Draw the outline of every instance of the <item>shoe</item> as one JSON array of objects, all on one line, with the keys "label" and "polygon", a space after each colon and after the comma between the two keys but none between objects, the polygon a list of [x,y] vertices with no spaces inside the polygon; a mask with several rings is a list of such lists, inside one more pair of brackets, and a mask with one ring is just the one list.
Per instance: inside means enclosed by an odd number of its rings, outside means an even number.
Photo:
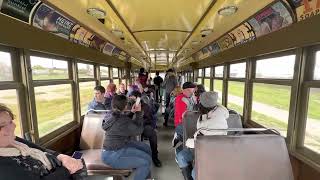
[{"label": "shoe", "polygon": [[155,166],[157,167],[161,167],[162,165],[161,161],[157,158],[154,158],[152,159]]}]

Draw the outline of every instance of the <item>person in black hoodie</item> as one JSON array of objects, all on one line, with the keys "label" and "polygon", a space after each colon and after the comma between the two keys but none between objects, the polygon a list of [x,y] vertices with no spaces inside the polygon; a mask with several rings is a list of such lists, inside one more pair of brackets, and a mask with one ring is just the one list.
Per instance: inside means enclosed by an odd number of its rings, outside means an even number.
[{"label": "person in black hoodie", "polygon": [[134,180],[142,180],[147,178],[150,174],[151,163],[152,163],[150,147],[144,143],[131,140],[131,137],[141,135],[143,131],[143,115],[141,111],[141,105],[133,105],[130,114],[127,114],[125,111],[128,101],[125,95],[115,95],[112,100],[112,113],[107,113],[104,118],[102,126],[105,131],[105,137],[102,154],[102,159],[104,163],[109,165],[114,168],[125,169],[135,169],[135,173]]},{"label": "person in black hoodie", "polygon": [[[153,125],[153,112],[149,105],[144,102],[141,100],[141,106],[143,113],[143,124],[144,128],[143,130],[142,137],[145,137],[149,139],[149,141],[152,153],[152,159],[155,166],[160,167],[162,166],[161,162],[158,158],[157,141],[157,135]],[[141,93],[138,91],[132,91],[132,92],[128,94],[129,98],[129,107],[133,106],[135,104],[137,97],[140,97],[141,98]]]}]

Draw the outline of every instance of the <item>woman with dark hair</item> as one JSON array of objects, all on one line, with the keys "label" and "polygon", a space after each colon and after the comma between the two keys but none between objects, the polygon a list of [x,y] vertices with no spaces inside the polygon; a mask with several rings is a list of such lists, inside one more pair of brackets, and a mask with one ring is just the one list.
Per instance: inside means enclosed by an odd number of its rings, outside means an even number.
[{"label": "woman with dark hair", "polygon": [[195,93],[194,93],[196,97],[196,103],[199,104],[199,100],[200,96],[203,92],[207,92],[206,91],[203,85],[202,84],[198,84],[195,89]]},{"label": "woman with dark hair", "polygon": [[6,179],[43,180],[65,180],[80,179],[79,177],[86,174],[82,161],[44,148],[15,136],[14,131],[16,126],[14,122],[13,123],[14,116],[11,110],[3,104],[0,104],[0,159],[1,179]]}]

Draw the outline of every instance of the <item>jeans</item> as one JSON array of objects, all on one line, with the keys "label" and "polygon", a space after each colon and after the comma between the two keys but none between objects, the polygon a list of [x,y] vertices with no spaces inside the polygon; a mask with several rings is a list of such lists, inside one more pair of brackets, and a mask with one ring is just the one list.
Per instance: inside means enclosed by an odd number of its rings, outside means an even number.
[{"label": "jeans", "polygon": [[138,141],[131,141],[127,143],[126,147],[129,148],[131,147],[139,150],[144,152],[150,156],[151,158],[152,156],[152,152],[149,146],[146,144],[142,142]]},{"label": "jeans", "polygon": [[186,148],[180,151],[181,152],[176,153],[176,160],[178,164],[179,168],[184,168],[188,166],[190,163],[191,165],[194,158],[193,157],[193,152],[189,149]]},{"label": "jeans", "polygon": [[150,145],[152,154],[152,158],[158,158],[157,141],[157,135],[155,131],[150,125],[146,125],[144,128],[144,130],[142,136],[148,138],[149,140]]},{"label": "jeans", "polygon": [[152,161],[150,156],[146,153],[143,151],[130,147],[126,147],[115,151],[110,151],[104,150],[102,152],[102,160],[104,163],[109,165],[114,168],[121,169],[135,169],[134,178],[134,180],[145,180],[148,176],[150,174],[151,166]]}]

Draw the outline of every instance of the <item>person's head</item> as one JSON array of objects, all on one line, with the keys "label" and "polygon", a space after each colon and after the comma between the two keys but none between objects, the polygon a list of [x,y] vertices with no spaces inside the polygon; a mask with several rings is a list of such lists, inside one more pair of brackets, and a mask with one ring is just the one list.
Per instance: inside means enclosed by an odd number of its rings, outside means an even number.
[{"label": "person's head", "polygon": [[195,96],[200,96],[204,91],[205,93],[205,89],[203,85],[202,84],[198,84],[195,89]]},{"label": "person's head", "polygon": [[112,98],[111,105],[112,105],[112,109],[118,111],[124,111],[127,105],[128,101],[126,96],[124,95],[116,95]]},{"label": "person's head", "polygon": [[203,92],[200,96],[200,102],[199,100],[200,104],[199,110],[201,114],[206,114],[212,110],[217,106],[218,97],[218,93],[216,92]]},{"label": "person's head", "polygon": [[159,71],[156,71],[156,75],[159,76]]},{"label": "person's head", "polygon": [[94,95],[95,99],[101,100],[102,99],[103,99],[105,92],[105,88],[104,87],[99,85],[100,86],[96,86],[94,89]]},{"label": "person's head", "polygon": [[182,93],[183,90],[182,89],[180,86],[176,86],[172,92],[171,92],[173,96],[176,96]]},{"label": "person's head", "polygon": [[136,97],[141,97],[141,93],[138,91],[137,90],[130,92],[128,95],[129,99],[134,100],[134,101],[138,98]]},{"label": "person's head", "polygon": [[13,123],[14,117],[14,116],[12,112],[8,107],[3,104],[0,104],[0,147],[6,147],[10,145],[15,139],[15,136],[14,131],[16,126],[14,122]]},{"label": "person's head", "polygon": [[124,82],[123,84],[122,82],[119,86],[119,91],[122,93],[124,93],[126,89]]},{"label": "person's head", "polygon": [[140,68],[140,73],[144,73],[145,69],[144,68]]},{"label": "person's head", "polygon": [[116,85],[113,83],[109,83],[106,90],[108,94],[109,93],[114,94],[116,91]]},{"label": "person's head", "polygon": [[173,69],[169,69],[168,68],[167,73],[171,72],[172,74],[174,72]]},{"label": "person's head", "polygon": [[183,88],[183,94],[188,97],[191,97],[194,93],[194,92],[196,85],[194,83],[190,82],[185,82],[183,85],[182,90]]}]

